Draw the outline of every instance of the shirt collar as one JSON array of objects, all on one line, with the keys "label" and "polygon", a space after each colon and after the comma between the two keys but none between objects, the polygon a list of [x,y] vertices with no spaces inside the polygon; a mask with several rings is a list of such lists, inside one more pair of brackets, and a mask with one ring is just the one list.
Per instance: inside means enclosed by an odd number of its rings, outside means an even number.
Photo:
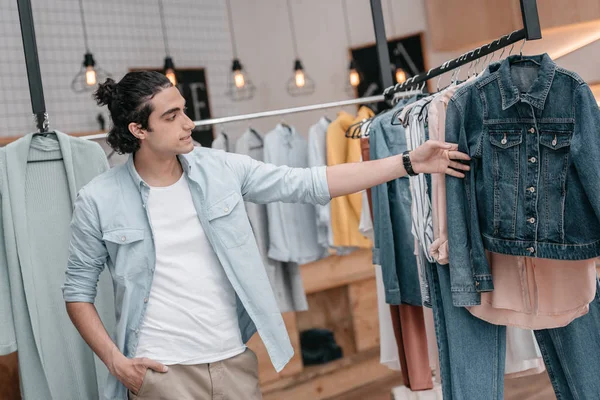
[{"label": "shirt collar", "polygon": [[[546,53],[541,55],[529,56],[512,55],[500,63],[490,66],[490,69],[497,68],[497,73],[499,77],[499,83],[502,100],[502,108],[504,111],[522,99],[539,109],[543,111],[545,102],[553,80],[556,68],[556,65]],[[538,76],[527,93],[522,94],[513,83],[511,75],[511,63],[522,57],[524,61],[519,63],[523,65],[532,65],[539,64]]]},{"label": "shirt collar", "polygon": [[[128,170],[136,186],[140,191],[143,186],[150,187],[141,177],[137,171],[134,164],[134,153],[130,154],[126,164]],[[180,163],[185,174],[189,175],[191,171],[191,165],[184,155],[178,155],[177,157]]]}]

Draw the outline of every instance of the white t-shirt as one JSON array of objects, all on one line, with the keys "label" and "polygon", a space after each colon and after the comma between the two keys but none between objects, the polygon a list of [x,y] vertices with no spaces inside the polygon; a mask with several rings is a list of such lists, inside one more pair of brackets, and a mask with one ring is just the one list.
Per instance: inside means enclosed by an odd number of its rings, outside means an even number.
[{"label": "white t-shirt", "polygon": [[187,365],[201,364],[219,361],[241,354],[245,349],[238,323],[235,292],[225,273],[223,268],[206,236],[193,203],[187,180],[184,173],[180,180],[169,187],[151,188],[148,200],[148,209],[153,230],[156,253],[155,273],[145,315],[142,324],[136,357],[146,357],[168,365],[178,364]]}]

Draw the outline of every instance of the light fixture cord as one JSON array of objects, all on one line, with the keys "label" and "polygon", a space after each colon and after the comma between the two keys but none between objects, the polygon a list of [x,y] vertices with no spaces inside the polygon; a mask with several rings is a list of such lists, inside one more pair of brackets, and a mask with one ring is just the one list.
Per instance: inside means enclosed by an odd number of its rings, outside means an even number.
[{"label": "light fixture cord", "polygon": [[348,16],[346,0],[341,0],[342,2],[342,8],[344,16],[345,28],[347,40],[347,44],[349,48],[351,45],[350,27],[349,20],[349,16]]},{"label": "light fixture cord", "polygon": [[229,22],[230,35],[232,47],[233,57],[235,59],[237,59],[237,48],[234,31],[233,25],[232,12],[231,7],[230,0],[227,0],[226,4],[227,6],[228,24]]},{"label": "light fixture cord", "polygon": [[158,0],[160,18],[161,20],[161,25],[162,29],[165,52],[167,57],[170,56],[170,53],[168,45],[168,41],[167,37],[165,21],[164,16],[164,12],[162,0]]},{"label": "light fixture cord", "polygon": [[287,8],[290,26],[291,32],[292,41],[294,52],[296,59],[299,59],[298,50],[297,45],[295,28],[292,15],[291,8],[290,0],[287,0]]},{"label": "light fixture cord", "polygon": [[82,25],[84,37],[84,41],[86,50],[86,53],[90,53],[89,47],[88,40],[87,30],[85,22],[83,6],[83,0],[79,0],[80,12]]},{"label": "light fixture cord", "polygon": [[397,35],[396,30],[394,17],[393,6],[393,0],[389,0],[389,13],[391,16],[391,26],[392,34],[393,36]]}]

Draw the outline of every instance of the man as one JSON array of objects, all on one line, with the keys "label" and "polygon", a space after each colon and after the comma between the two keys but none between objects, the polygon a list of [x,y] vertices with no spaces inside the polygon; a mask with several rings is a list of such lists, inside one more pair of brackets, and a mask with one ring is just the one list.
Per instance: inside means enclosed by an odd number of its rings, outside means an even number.
[{"label": "man", "polygon": [[[193,146],[191,135],[194,124],[185,114],[185,99],[163,74],[152,72],[128,73],[118,84],[109,78],[95,93],[99,105],[108,105],[113,123],[107,141],[116,152],[131,154],[127,163],[96,178],[81,190],[75,203],[69,261],[63,292],[70,317],[82,336],[112,373],[105,394],[108,399],[208,399],[260,399],[256,357],[244,344],[258,331],[278,372],[292,357],[293,351],[253,237],[243,202],[267,203],[277,201],[326,204],[333,197],[350,194],[407,175],[401,156],[368,162],[307,169],[297,169],[260,163],[245,156]],[[438,142],[429,142],[409,154],[413,169],[418,173],[446,173],[459,177],[469,167],[451,159],[468,160],[468,156],[456,151],[457,146]],[[114,343],[104,328],[93,304],[97,279],[106,264],[114,281],[117,327]]]}]

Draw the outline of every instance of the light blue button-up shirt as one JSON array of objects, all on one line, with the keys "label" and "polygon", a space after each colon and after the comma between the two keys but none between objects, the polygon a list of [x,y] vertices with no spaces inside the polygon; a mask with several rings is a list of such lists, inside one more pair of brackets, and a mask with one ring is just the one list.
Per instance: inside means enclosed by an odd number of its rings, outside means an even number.
[{"label": "light blue button-up shirt", "polygon": [[[258,330],[276,370],[280,371],[292,357],[293,351],[254,238],[243,201],[263,204],[277,201],[313,204],[326,204],[330,199],[325,167],[313,168],[293,168],[262,163],[245,156],[206,148],[196,148],[191,154],[178,156],[187,178],[198,217],[237,295],[238,320],[243,339],[245,343]],[[136,172],[132,155],[126,164],[115,168],[99,176],[81,189],[75,202],[71,226],[72,232],[66,276],[63,291],[65,302],[94,302],[98,278],[106,264],[114,282],[117,325],[113,340],[126,357],[134,357],[139,337],[139,329],[145,313],[155,268],[155,249],[149,215],[146,209],[149,187]],[[127,398],[127,389],[111,375],[107,383],[105,398],[122,400]]]}]

